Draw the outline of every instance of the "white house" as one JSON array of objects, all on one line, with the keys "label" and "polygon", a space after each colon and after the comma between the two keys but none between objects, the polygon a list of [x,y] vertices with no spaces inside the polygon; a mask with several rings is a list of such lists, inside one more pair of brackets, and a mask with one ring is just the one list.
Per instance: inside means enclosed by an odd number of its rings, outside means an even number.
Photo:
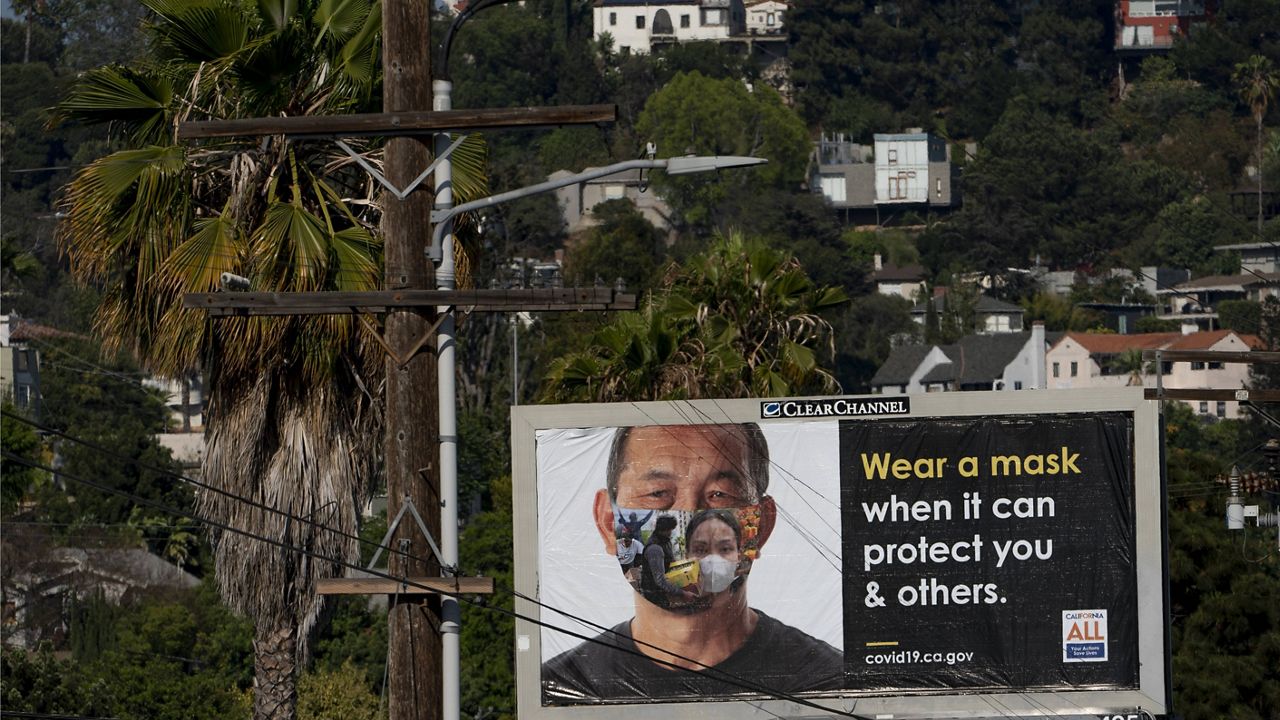
[{"label": "white house", "polygon": [[757,35],[766,35],[781,34],[785,32],[783,24],[784,16],[788,8],[788,3],[781,0],[748,0],[746,4],[746,30],[748,34]]},{"label": "white house", "polygon": [[642,0],[595,0],[593,11],[594,36],[597,41],[606,33],[613,38],[613,48],[619,52],[647,54],[653,45],[676,42],[725,40],[746,33],[746,11],[742,0],[662,0],[658,2],[646,2]]},{"label": "white house", "polygon": [[943,196],[943,180],[941,176],[931,178],[930,163],[946,163],[946,145],[942,139],[922,132],[891,134],[874,134],[875,176],[875,200],[876,204],[899,203],[928,203],[934,195],[940,200]]}]

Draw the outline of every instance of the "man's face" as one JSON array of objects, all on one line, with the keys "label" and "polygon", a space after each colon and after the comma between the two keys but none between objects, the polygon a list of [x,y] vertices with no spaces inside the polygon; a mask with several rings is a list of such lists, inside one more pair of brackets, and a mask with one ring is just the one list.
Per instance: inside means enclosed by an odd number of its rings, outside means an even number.
[{"label": "man's face", "polygon": [[742,507],[756,502],[754,488],[748,477],[747,444],[739,428],[720,426],[652,426],[633,429],[627,440],[616,490],[616,503],[619,507],[661,510],[689,510]]},{"label": "man's face", "polygon": [[593,509],[598,529],[608,551],[613,553],[616,527],[615,509],[633,515],[632,508],[647,511],[695,511],[708,509],[743,508],[760,504],[759,533],[754,547],[762,547],[772,530],[776,509],[771,498],[758,496],[749,477],[748,446],[744,430],[734,425],[673,425],[636,427],[630,433],[624,446],[616,486],[616,502],[604,488],[597,493]]}]

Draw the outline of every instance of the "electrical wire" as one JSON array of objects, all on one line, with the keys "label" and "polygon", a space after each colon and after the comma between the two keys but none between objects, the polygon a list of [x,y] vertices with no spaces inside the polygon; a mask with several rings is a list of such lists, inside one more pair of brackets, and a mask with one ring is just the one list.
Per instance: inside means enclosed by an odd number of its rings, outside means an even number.
[{"label": "electrical wire", "polygon": [[[297,547],[285,542],[197,515],[192,516],[209,526],[256,540],[289,552],[293,552],[350,569],[359,570],[373,576],[394,581],[404,586],[451,596],[470,605],[501,613],[589,642],[647,659],[676,670],[703,676],[754,692],[856,720],[871,720],[863,716],[827,707],[802,697],[771,689],[706,665],[663,648],[632,639],[632,643],[648,645],[680,660],[698,665],[703,669],[686,668],[674,662],[653,658],[638,650],[621,647],[610,641],[585,635],[514,611],[473,600],[463,595],[434,589],[411,579],[361,567],[340,558],[329,557],[314,551]],[[160,502],[59,471],[59,476],[76,483],[143,504],[165,512],[177,514],[183,512]],[[1,457],[28,467],[53,473],[57,470],[4,450],[0,450]],[[554,610],[565,616],[586,623],[590,623],[562,610]]]}]

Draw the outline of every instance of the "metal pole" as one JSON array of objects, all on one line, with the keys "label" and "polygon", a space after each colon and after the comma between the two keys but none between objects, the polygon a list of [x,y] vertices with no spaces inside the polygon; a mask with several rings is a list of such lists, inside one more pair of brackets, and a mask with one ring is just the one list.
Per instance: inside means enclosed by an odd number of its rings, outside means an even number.
[{"label": "metal pole", "polygon": [[518,343],[519,313],[513,313],[512,318],[512,345],[513,349],[512,374],[512,406],[519,406],[518,387]]},{"label": "metal pole", "polygon": [[[444,316],[438,331],[437,344],[437,357],[439,424],[439,462],[441,497],[441,553],[445,574],[456,575],[458,563],[458,504],[456,386],[456,324],[453,307],[439,307]],[[458,720],[460,713],[460,608],[456,598],[446,595],[442,599],[442,677],[442,720]],[[436,274],[436,286],[442,289],[456,289],[453,225],[451,217],[443,223],[443,250]],[[445,158],[436,169],[435,210],[448,212],[453,206],[451,159]],[[438,79],[433,82],[433,109],[437,111],[451,110],[451,81]],[[436,157],[446,152],[451,142],[449,135],[442,133],[435,136]]]}]

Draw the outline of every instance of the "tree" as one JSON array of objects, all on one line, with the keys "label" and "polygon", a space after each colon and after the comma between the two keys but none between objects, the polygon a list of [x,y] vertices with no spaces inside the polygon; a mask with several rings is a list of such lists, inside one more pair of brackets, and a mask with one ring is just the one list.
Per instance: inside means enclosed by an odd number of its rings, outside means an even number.
[{"label": "tree", "polygon": [[661,289],[653,294],[639,312],[621,314],[587,338],[584,349],[572,351],[552,360],[540,396],[547,401],[610,401],[716,397],[771,397],[835,391],[838,387],[832,371],[819,362],[820,353],[834,354],[830,324],[820,314],[846,301],[840,289],[815,286],[795,259],[737,234],[717,237],[705,254],[691,258],[683,267],[673,267]]},{"label": "tree", "polygon": [[628,199],[618,199],[599,204],[591,212],[599,224],[589,230],[579,243],[571,248],[566,259],[565,276],[575,285],[589,285],[598,279],[611,286],[619,279],[628,290],[636,292],[649,288],[654,284],[665,247],[663,233],[652,225]]},{"label": "tree", "polygon": [[649,99],[635,127],[640,138],[654,142],[663,157],[690,154],[757,156],[770,160],[768,165],[716,175],[702,173],[680,178],[658,173],[653,182],[684,223],[699,228],[710,228],[717,224],[717,208],[726,197],[736,194],[751,196],[772,188],[795,187],[803,178],[810,149],[807,132],[799,117],[785,106],[775,90],[758,83],[749,88],[739,80],[709,78],[696,71],[677,75]]},{"label": "tree", "polygon": [[1263,228],[1263,182],[1264,140],[1263,123],[1270,103],[1280,89],[1280,75],[1271,59],[1264,56],[1255,54],[1245,61],[1236,65],[1233,80],[1239,91],[1242,100],[1248,105],[1256,124],[1256,170],[1258,194],[1257,230],[1260,236]]},{"label": "tree", "polygon": [[[4,457],[0,461],[0,512],[8,518],[17,508],[19,503],[30,489],[45,477],[45,472],[26,464]],[[6,452],[34,464],[45,464],[42,460],[43,446],[32,426],[10,418],[4,418],[0,423],[0,444]],[[17,415],[18,409],[6,398],[1,406],[5,415]]]},{"label": "tree", "polygon": [[[281,137],[212,143],[194,148],[173,143],[175,125],[191,118],[343,113],[369,107],[377,78],[379,6],[370,0],[262,2],[259,9],[237,4],[190,4],[151,0],[148,55],[132,65],[100,67],[84,74],[57,108],[62,119],[113,124],[126,147],[80,169],[67,189],[60,240],[76,278],[103,289],[95,327],[114,346],[133,350],[149,371],[175,378],[200,365],[209,373],[210,410],[203,480],[271,510],[206,491],[198,497],[203,517],[316,553],[287,552],[233,532],[212,531],[220,590],[231,606],[255,621],[256,717],[292,717],[296,695],[296,671],[323,605],[314,581],[342,572],[337,560],[355,560],[357,511],[376,474],[381,425],[377,392],[384,358],[351,318],[238,319],[215,323],[180,306],[182,293],[216,290],[222,271],[247,276],[258,290],[376,290],[380,281],[381,244],[375,234],[376,204],[347,202],[344,198],[372,199],[372,181],[316,144],[289,144]],[[459,200],[478,194],[483,157],[474,143],[454,155],[454,188]],[[318,522],[289,521],[275,510]]]}]

